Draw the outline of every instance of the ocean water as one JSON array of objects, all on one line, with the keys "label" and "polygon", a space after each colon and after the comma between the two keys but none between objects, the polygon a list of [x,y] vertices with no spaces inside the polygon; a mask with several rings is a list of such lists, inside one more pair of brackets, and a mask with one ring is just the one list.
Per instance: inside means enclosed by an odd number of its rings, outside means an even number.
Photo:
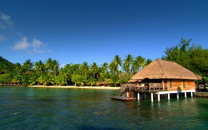
[{"label": "ocean water", "polygon": [[155,100],[153,104],[148,100],[135,101],[131,102],[124,102],[113,100],[110,97],[118,94],[118,90],[105,90],[83,89],[62,89],[40,88],[26,88],[4,87],[0,87],[0,129],[75,129],[79,130],[110,129],[119,129],[123,130],[134,129],[208,129],[208,98],[180,98],[180,100],[173,98],[169,101],[166,99],[162,99],[159,103]]}]

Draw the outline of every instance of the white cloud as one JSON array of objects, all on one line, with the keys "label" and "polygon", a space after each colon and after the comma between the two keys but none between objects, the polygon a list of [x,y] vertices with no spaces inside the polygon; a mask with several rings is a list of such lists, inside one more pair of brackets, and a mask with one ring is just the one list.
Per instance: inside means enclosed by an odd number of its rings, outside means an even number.
[{"label": "white cloud", "polygon": [[[15,30],[11,16],[8,15],[4,13],[0,12],[0,29],[1,33],[3,30],[4,34],[11,34],[20,37],[21,39],[12,46],[12,49],[18,51],[26,51],[30,53],[40,53],[49,52],[51,51],[46,48],[46,44],[45,44],[39,40],[35,38],[34,38],[31,40],[25,36],[20,32]],[[0,42],[7,40],[8,40],[9,36],[7,36],[7,37],[1,34],[0,35]]]},{"label": "white cloud", "polygon": [[25,37],[22,37],[22,39],[16,43],[13,47],[14,50],[23,50],[27,51],[31,53],[38,53],[40,54],[47,51],[43,48],[47,45],[45,44],[39,40],[35,38],[34,37],[31,43],[27,41],[29,40],[26,40],[29,38]]},{"label": "white cloud", "polygon": [[3,35],[0,34],[0,41],[5,41],[7,38]]},{"label": "white cloud", "polygon": [[30,45],[27,40],[27,37],[23,37],[21,40],[16,43],[13,47],[14,50],[26,50]]},{"label": "white cloud", "polygon": [[3,13],[0,13],[0,18],[5,21],[10,21],[11,17],[10,16]]},{"label": "white cloud", "polygon": [[11,17],[10,16],[0,12],[0,29],[7,30],[8,27],[11,27],[13,22],[11,21]]},{"label": "white cloud", "polygon": [[42,49],[44,45],[41,41],[34,38],[31,44],[32,47],[34,52],[37,53],[41,53],[44,51]]}]

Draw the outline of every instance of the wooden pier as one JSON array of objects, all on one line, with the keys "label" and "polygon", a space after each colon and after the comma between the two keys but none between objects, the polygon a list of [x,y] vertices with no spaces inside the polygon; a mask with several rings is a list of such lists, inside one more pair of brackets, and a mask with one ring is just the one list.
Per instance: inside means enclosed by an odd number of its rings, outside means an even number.
[{"label": "wooden pier", "polygon": [[[170,100],[170,95],[172,94],[176,94],[178,100],[179,98],[179,94],[181,94],[183,93],[185,98],[187,98],[187,93],[190,93],[191,97],[193,97],[193,93],[197,91],[193,90],[182,90],[172,91],[168,91],[167,88],[163,89],[164,90],[152,87],[145,87],[147,88],[141,87],[136,87],[127,85],[123,85],[120,89],[121,93],[119,96],[115,96],[111,97],[112,99],[122,101],[129,101],[140,100],[142,95],[143,100],[144,99],[147,99],[148,96],[151,100],[151,102],[153,102],[155,97],[157,97],[157,100],[160,101],[161,94],[162,95],[167,95],[167,99]],[[149,89],[150,88],[152,89]]]}]

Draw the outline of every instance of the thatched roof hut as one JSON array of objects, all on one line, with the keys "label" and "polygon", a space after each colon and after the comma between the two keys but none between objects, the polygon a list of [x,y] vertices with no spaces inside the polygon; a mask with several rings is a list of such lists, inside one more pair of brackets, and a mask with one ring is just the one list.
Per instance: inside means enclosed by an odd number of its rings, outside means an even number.
[{"label": "thatched roof hut", "polygon": [[157,59],[151,63],[142,70],[136,73],[131,79],[131,81],[133,80],[137,81],[135,80],[152,79],[174,79],[191,80],[196,80],[200,79],[200,77],[196,75],[191,71],[174,62],[162,60],[161,59]]},{"label": "thatched roof hut", "polygon": [[[192,72],[184,67],[174,62],[157,59],[151,63],[142,70],[136,73],[128,82],[128,84],[123,84],[121,88],[123,91],[122,95],[118,97],[113,97],[113,99],[121,100],[123,101],[127,99],[134,99],[135,93],[137,93],[137,97],[139,101],[140,97],[140,93],[143,94],[151,93],[151,100],[153,103],[154,93],[156,93],[158,97],[158,101],[160,101],[160,95],[163,94],[167,94],[168,96],[168,100],[170,100],[170,94],[176,94],[178,99],[179,97],[179,93],[184,93],[184,96],[187,97],[187,93],[191,93],[191,97],[193,97],[193,92],[196,92],[196,82],[194,81],[202,78],[196,75]],[[123,98],[125,93],[127,98]]]},{"label": "thatched roof hut", "polygon": [[113,85],[108,81],[99,81],[101,82],[97,82],[98,87],[99,86],[102,86],[109,87]]}]

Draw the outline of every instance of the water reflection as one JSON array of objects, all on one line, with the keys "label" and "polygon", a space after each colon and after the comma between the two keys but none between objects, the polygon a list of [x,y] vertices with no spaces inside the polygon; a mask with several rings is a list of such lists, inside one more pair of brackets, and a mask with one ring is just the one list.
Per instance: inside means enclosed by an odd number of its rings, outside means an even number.
[{"label": "water reflection", "polygon": [[[170,100],[172,101],[167,101],[166,99],[162,99],[161,102],[155,102],[151,103],[150,101],[145,100],[134,102],[126,103],[126,108],[123,108],[127,110],[125,114],[132,118],[130,120],[138,119],[138,116],[140,120],[146,121],[146,125],[153,126],[153,125],[158,127],[162,125],[164,129],[165,128],[191,128],[195,127],[197,128],[201,125],[205,125],[205,124],[201,122],[208,121],[208,114],[205,114],[208,108],[208,103],[202,103],[197,101],[200,99],[190,98],[181,98],[180,100],[174,99]],[[199,120],[198,116],[199,117],[204,121]],[[139,123],[138,120],[137,123]]]}]

